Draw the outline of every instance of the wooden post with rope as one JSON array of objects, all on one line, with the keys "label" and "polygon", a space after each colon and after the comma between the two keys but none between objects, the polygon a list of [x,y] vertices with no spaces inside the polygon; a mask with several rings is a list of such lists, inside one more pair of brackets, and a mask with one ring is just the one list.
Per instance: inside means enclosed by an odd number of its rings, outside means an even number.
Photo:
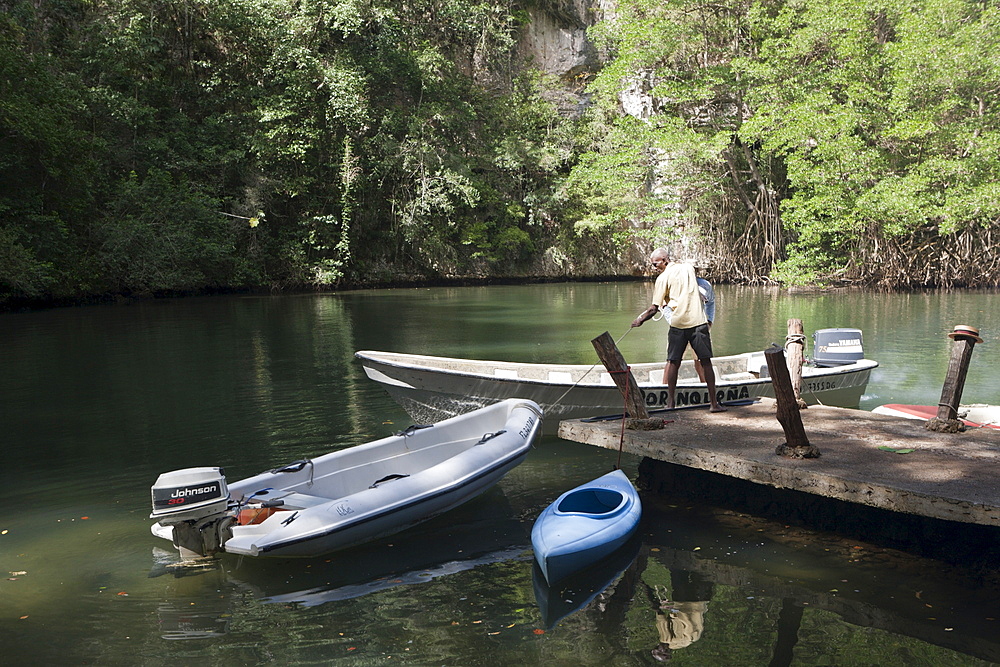
[{"label": "wooden post with rope", "polygon": [[[663,420],[651,420],[643,400],[643,395],[624,358],[621,354],[616,344],[608,332],[605,332],[591,341],[599,357],[611,376],[624,398],[625,413],[629,418],[627,427],[649,430],[656,428],[662,428]],[[655,422],[659,422],[659,426],[650,426]]]},{"label": "wooden post with rope", "polygon": [[808,406],[801,396],[802,380],[802,369],[804,362],[805,339],[803,323],[801,319],[793,318],[787,321],[786,350],[788,354],[787,363],[794,398],[799,409],[806,409]]},{"label": "wooden post with rope", "polygon": [[771,377],[777,403],[777,418],[783,429],[786,442],[776,447],[776,454],[793,458],[818,458],[820,454],[819,450],[810,444],[806,435],[792,386],[783,348],[776,346],[765,350],[764,354]]},{"label": "wooden post with rope", "polygon": [[943,387],[936,417],[925,422],[925,428],[932,431],[952,433],[966,430],[964,422],[958,418],[958,411],[973,350],[977,342],[982,343],[978,329],[967,325],[956,325],[948,336],[954,340],[949,366]]}]

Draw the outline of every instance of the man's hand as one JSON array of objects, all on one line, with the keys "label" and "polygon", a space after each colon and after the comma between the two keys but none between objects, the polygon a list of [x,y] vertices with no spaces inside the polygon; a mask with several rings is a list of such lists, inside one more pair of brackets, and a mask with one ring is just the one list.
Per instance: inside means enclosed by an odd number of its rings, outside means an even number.
[{"label": "man's hand", "polygon": [[632,327],[639,327],[659,310],[658,306],[653,304],[639,315],[631,324]]}]

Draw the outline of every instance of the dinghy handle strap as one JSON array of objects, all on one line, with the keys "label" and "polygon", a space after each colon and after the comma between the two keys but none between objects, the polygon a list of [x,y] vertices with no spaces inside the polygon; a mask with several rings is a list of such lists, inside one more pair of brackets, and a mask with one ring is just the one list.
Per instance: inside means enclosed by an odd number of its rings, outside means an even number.
[{"label": "dinghy handle strap", "polygon": [[312,461],[308,459],[302,459],[270,470],[269,472],[274,473],[297,472],[301,471],[306,465],[311,465]]},{"label": "dinghy handle strap", "polygon": [[496,432],[484,434],[481,440],[475,444],[479,445],[483,444],[494,438],[506,433],[506,430],[500,430]]},{"label": "dinghy handle strap", "polygon": [[412,435],[418,430],[432,427],[433,424],[415,424],[408,426],[405,430],[395,433],[396,436],[404,436],[404,437]]},{"label": "dinghy handle strap", "polygon": [[409,476],[408,474],[390,474],[374,482],[369,488],[374,490],[381,483],[393,480],[405,478]]},{"label": "dinghy handle strap", "polygon": [[271,469],[269,472],[273,474],[283,473],[298,472],[304,469],[306,465],[310,465],[310,473],[308,483],[311,486],[314,482],[313,478],[315,470],[315,467],[313,461],[309,459],[302,459],[277,468]]}]

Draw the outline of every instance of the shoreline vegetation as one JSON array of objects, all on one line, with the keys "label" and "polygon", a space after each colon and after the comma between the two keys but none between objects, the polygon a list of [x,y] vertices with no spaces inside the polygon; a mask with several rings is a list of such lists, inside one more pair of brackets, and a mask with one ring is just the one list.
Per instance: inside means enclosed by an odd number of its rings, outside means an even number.
[{"label": "shoreline vegetation", "polygon": [[[345,2],[341,0],[59,0],[0,0],[0,310],[158,296],[226,292],[639,278],[651,248],[662,246],[718,284],[858,287],[880,290],[1000,287],[1000,70],[993,65],[1000,46],[1000,6],[966,0],[879,0],[869,3],[773,0],[706,5],[684,0],[619,0],[613,10],[564,0],[436,0]],[[563,66],[545,58],[557,42]]]},{"label": "shoreline vegetation", "polygon": [[[597,276],[591,277],[494,277],[444,278],[388,281],[381,283],[328,285],[324,286],[209,288],[185,290],[167,290],[143,293],[90,295],[79,298],[45,299],[11,299],[0,303],[0,314],[23,313],[54,309],[115,304],[131,304],[149,301],[187,298],[242,295],[247,296],[287,296],[389,289],[553,284],[562,283],[625,282],[652,282],[648,276]],[[965,287],[909,287],[892,289],[855,285],[788,285],[770,284],[757,287],[797,294],[828,294],[832,292],[865,291],[915,293],[959,290],[960,289],[995,291],[1000,288],[992,287],[969,288]]]}]

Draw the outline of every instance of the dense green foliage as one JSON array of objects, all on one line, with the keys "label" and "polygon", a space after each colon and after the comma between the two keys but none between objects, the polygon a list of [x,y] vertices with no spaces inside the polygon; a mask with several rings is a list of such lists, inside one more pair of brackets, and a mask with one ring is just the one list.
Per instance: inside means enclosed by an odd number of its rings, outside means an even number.
[{"label": "dense green foliage", "polygon": [[[583,256],[607,253],[603,269],[634,270],[625,250],[681,240],[711,262],[715,279],[796,282],[851,281],[888,286],[996,284],[1000,269],[1000,60],[1000,8],[970,0],[834,1],[800,0],[620,0],[618,13],[590,31],[606,60],[598,72],[563,81],[532,69],[518,45],[532,11],[562,18],[567,10],[559,0],[518,4],[494,0],[53,0],[0,0],[0,301],[242,287],[324,285],[455,276],[572,275],[601,272]],[[584,115],[555,104],[580,80],[590,81]]]},{"label": "dense green foliage", "polygon": [[541,224],[533,208],[545,203],[548,177],[566,158],[556,147],[554,107],[540,99],[538,80],[510,71],[514,33],[524,18],[503,3],[458,0],[400,3],[362,0],[61,0],[44,3],[9,0],[0,4],[0,297],[56,298],[105,293],[139,293],[235,286],[332,284],[341,280],[502,273],[531,257]]},{"label": "dense green foliage", "polygon": [[[644,199],[662,198],[661,210],[674,204],[656,191],[681,199],[674,227],[687,221],[716,249],[715,273],[734,279],[806,282],[839,279],[886,285],[996,285],[1000,274],[997,234],[1000,229],[1000,113],[1000,9],[993,3],[962,0],[855,1],[851,0],[728,0],[707,4],[685,0],[622,0],[618,17],[595,31],[615,56],[594,84],[606,111],[617,107],[623,90],[645,89],[652,109],[638,133],[635,118],[613,117],[601,161],[613,164],[615,154],[628,161],[637,150],[652,157]],[[589,195],[590,208],[613,210],[600,196]],[[628,206],[635,193],[615,198],[618,207]],[[600,180],[606,189],[618,186],[617,176]],[[591,172],[587,160],[576,171]]]}]

